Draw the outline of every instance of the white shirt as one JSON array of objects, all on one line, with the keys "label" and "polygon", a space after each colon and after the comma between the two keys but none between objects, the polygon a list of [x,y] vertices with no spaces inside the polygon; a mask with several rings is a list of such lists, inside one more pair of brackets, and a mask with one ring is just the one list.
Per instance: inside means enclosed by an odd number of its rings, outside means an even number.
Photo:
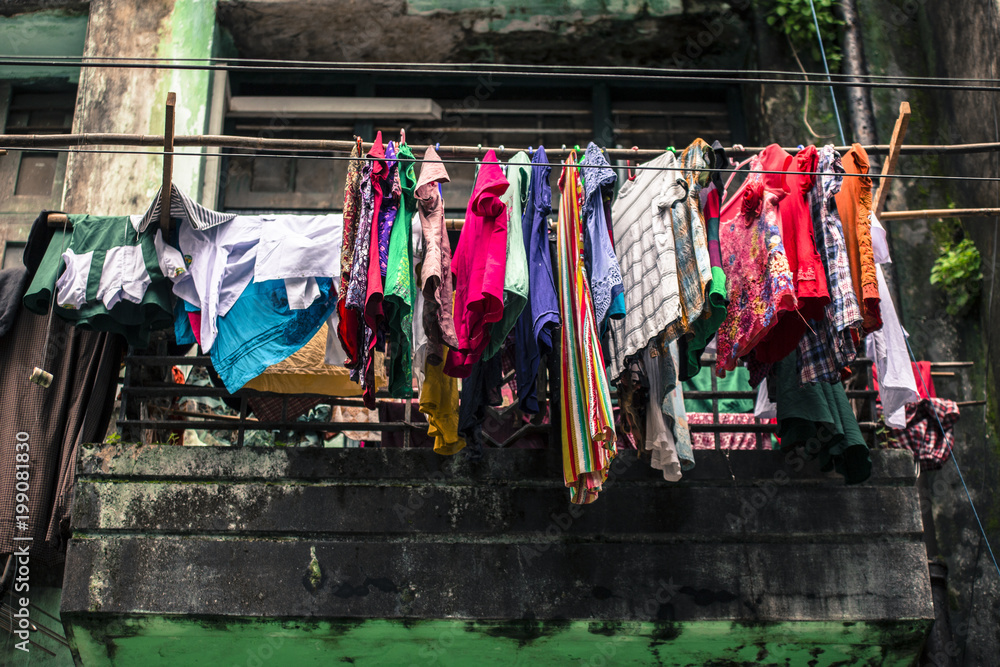
[{"label": "white shirt", "polygon": [[867,337],[867,354],[874,362],[878,372],[879,392],[886,424],[893,428],[906,428],[905,410],[906,403],[917,400],[919,396],[909,354],[905,333],[900,325],[891,296],[887,288],[880,265],[876,265],[876,270],[878,283],[883,324],[882,328]]},{"label": "white shirt", "polygon": [[178,244],[188,270],[176,277],[173,289],[175,295],[201,309],[201,346],[204,352],[210,351],[218,332],[218,318],[226,315],[251,281],[284,280],[290,310],[308,308],[321,294],[315,278],[333,278],[335,285],[339,282],[339,257],[344,218],[339,214],[319,216],[235,216],[232,220],[204,230],[195,229],[187,225],[179,226]]},{"label": "white shirt", "polygon": [[202,311],[200,338],[202,350],[207,353],[211,350],[218,331],[217,318],[225,315],[253,278],[253,269],[260,235],[261,217],[237,216],[233,220],[203,231],[183,225],[178,228],[178,244],[188,269],[173,285],[173,293]]},{"label": "white shirt", "polygon": [[873,247],[874,262],[878,264],[891,263],[887,239],[887,233],[873,212],[870,212],[869,219],[871,223],[871,232]]},{"label": "white shirt", "polygon": [[107,250],[96,296],[110,310],[121,300],[140,303],[148,287],[151,283],[151,279],[146,268],[141,245],[125,245],[111,248]]}]

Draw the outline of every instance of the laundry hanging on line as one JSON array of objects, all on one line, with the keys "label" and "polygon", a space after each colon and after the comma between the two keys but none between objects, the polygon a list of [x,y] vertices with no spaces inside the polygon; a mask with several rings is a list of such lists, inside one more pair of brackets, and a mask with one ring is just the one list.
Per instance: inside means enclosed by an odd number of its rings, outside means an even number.
[{"label": "laundry hanging on line", "polygon": [[[596,499],[616,451],[615,428],[644,433],[638,444],[667,479],[677,479],[694,464],[679,381],[695,375],[702,349],[719,332],[718,375],[747,363],[754,387],[778,372],[798,386],[826,383],[839,406],[857,342],[882,326],[871,238],[870,180],[844,176],[868,169],[861,146],[852,146],[847,169],[833,147],[804,147],[794,156],[773,144],[751,160],[749,178],[732,194],[717,172],[727,164],[720,144],[697,140],[679,154],[664,152],[615,188],[618,176],[595,144],[568,158],[561,170],[556,262],[549,255],[550,169],[544,149],[514,156],[504,167],[492,150],[484,156],[454,252],[444,224],[448,171],[432,147],[418,161],[406,144],[383,143],[380,133],[365,157],[356,145],[349,166],[341,216],[240,216],[203,209],[173,186],[169,212],[180,221],[167,238],[147,225],[162,205],[159,194],[145,214],[113,222],[73,216],[74,229],[49,260],[53,283],[30,290],[25,304],[45,313],[54,293],[56,313],[85,326],[125,334],[134,344],[146,341],[152,327],[173,327],[178,343],[200,343],[230,391],[261,384],[304,346],[326,341],[322,364],[344,369],[353,385],[344,394],[362,395],[370,408],[380,388],[400,397],[417,390],[442,454],[459,451],[471,437],[482,450],[475,427],[458,430],[459,394],[474,427],[497,388],[495,357],[509,346],[520,408],[535,413],[539,362],[558,348],[565,481],[577,503]],[[128,315],[149,295],[156,317],[139,320]],[[842,450],[833,445],[816,455],[843,470]],[[851,453],[851,482],[864,478],[863,454]],[[119,223],[124,243],[102,231]],[[458,379],[474,377],[478,380],[459,392]],[[619,398],[617,419],[610,398],[614,387]],[[855,419],[836,407],[839,420]]]}]

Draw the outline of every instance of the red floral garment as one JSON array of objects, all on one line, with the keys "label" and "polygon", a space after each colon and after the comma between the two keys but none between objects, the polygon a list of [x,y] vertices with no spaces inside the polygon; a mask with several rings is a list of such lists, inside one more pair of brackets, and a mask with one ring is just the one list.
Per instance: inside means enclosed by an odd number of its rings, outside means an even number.
[{"label": "red floral garment", "polygon": [[[742,192],[728,202],[722,210],[719,233],[723,269],[726,274],[729,294],[726,317],[718,331],[717,373],[734,370],[738,359],[750,353],[776,323],[780,314],[797,308],[793,277],[787,260],[778,225],[779,196],[766,192],[760,174],[752,174],[742,188]],[[760,170],[760,161],[756,157],[751,164],[751,170]]]}]

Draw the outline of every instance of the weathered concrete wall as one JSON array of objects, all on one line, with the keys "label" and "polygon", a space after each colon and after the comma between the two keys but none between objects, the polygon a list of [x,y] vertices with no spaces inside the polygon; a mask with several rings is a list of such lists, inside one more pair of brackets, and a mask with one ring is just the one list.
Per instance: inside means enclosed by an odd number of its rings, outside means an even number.
[{"label": "weathered concrete wall", "polygon": [[552,450],[493,450],[479,465],[421,450],[214,449],[165,446],[93,446],[83,454],[74,506],[74,537],[67,556],[63,613],[85,666],[141,656],[144,664],[166,664],[196,654],[202,664],[217,664],[280,639],[283,664],[406,664],[424,661],[428,647],[441,652],[439,665],[466,665],[492,655],[493,664],[561,664],[595,657],[605,644],[614,650],[614,664],[706,664],[713,660],[758,664],[909,664],[918,653],[933,612],[910,456],[902,452],[877,452],[871,482],[853,488],[794,457],[775,452],[705,452],[685,482],[671,486],[628,452],[617,459],[608,488],[593,506],[570,507]]},{"label": "weathered concrete wall", "polygon": [[[712,0],[696,3],[668,0],[630,1],[610,3],[597,1],[567,2],[560,1],[505,3],[477,0],[454,0],[444,3],[423,1],[387,0],[359,3],[348,0],[220,0],[218,10],[220,23],[232,34],[242,56],[336,61],[499,62],[554,64],[619,64],[648,65],[741,67],[748,45],[745,19],[750,4],[745,0],[729,3]],[[730,6],[744,8],[734,12]]]},{"label": "weathered concrete wall", "polygon": [[[75,132],[112,132],[162,134],[164,126],[164,105],[168,91],[177,92],[176,134],[199,134],[204,132],[210,91],[208,71],[176,70],[86,68],[80,79],[74,127]],[[176,58],[211,57],[215,29],[215,3],[195,0],[152,0],[148,2],[118,2],[111,0],[94,0],[91,4],[85,55]],[[140,212],[148,206],[162,181],[162,159],[154,156],[119,154],[74,154],[68,164],[64,204],[67,211],[106,215]],[[193,196],[199,197],[203,158],[179,157],[174,158],[174,183]],[[200,153],[199,149],[181,149],[185,152]]]}]

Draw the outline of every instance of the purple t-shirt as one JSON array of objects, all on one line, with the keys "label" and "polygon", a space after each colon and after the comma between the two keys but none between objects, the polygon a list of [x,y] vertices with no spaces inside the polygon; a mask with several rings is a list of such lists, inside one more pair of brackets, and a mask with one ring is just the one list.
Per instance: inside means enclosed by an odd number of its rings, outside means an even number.
[{"label": "purple t-shirt", "polygon": [[537,388],[537,377],[541,356],[551,351],[553,331],[559,326],[559,309],[548,237],[548,215],[551,211],[551,189],[548,178],[551,172],[545,150],[540,146],[532,158],[532,171],[526,205],[522,219],[522,230],[528,258],[529,282],[529,299],[515,327],[516,353],[516,377],[521,411],[532,413],[538,413]]},{"label": "purple t-shirt", "polygon": [[379,215],[378,228],[379,233],[378,244],[379,252],[380,272],[384,283],[387,273],[388,251],[391,231],[396,215],[400,200],[401,193],[397,171],[396,148],[394,142],[389,142],[386,151],[386,161],[388,173],[384,187],[384,196]]}]

